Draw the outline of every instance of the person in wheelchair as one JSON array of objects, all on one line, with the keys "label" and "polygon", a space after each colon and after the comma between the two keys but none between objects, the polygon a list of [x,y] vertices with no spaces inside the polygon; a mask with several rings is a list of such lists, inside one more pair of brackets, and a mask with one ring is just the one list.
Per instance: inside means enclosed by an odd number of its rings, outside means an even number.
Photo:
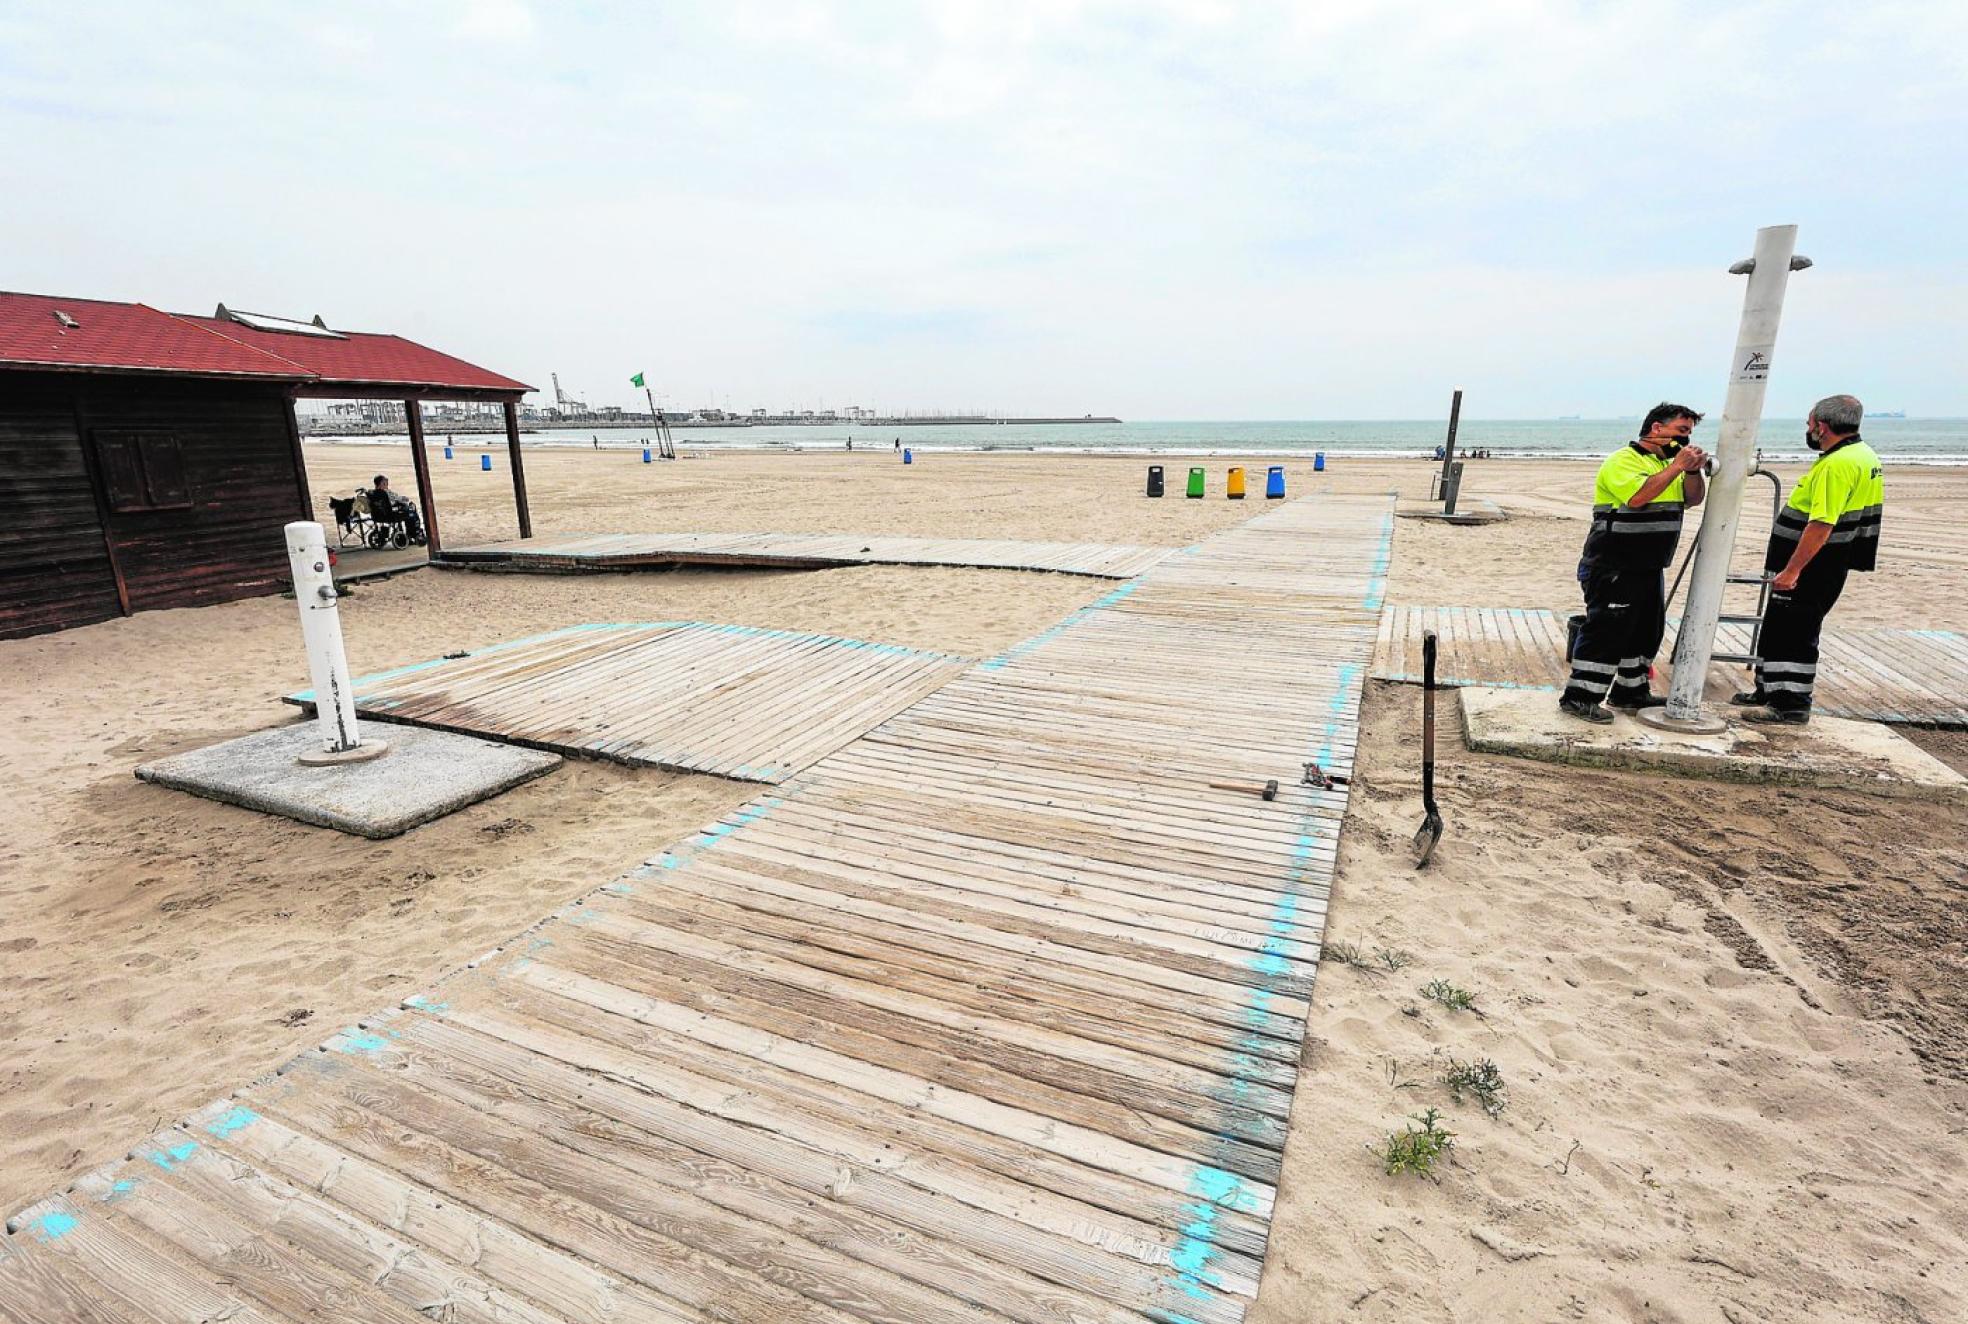
[{"label": "person in wheelchair", "polygon": [[369,515],[376,527],[370,538],[371,546],[381,546],[393,541],[399,547],[412,544],[423,545],[426,540],[419,513],[413,501],[399,496],[390,489],[387,475],[379,474],[374,477],[372,489],[368,492]]}]

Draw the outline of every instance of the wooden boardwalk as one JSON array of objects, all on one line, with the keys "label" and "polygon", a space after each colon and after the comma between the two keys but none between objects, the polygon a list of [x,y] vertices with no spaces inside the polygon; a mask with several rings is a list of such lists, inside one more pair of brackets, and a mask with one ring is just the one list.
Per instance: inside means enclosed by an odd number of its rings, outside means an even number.
[{"label": "wooden boardwalk", "polygon": [[[1968,726],[1968,634],[1951,631],[1866,628],[1827,629],[1814,699],[1817,710],[1828,715],[1896,723],[1937,726]],[[1568,669],[1564,661],[1566,622],[1562,615],[1537,609],[1395,606],[1388,608],[1380,624],[1373,674],[1376,679],[1418,683],[1421,677],[1421,639],[1426,629],[1438,634],[1438,678],[1444,684],[1562,689]],[[1746,689],[1747,673],[1739,664],[1715,663],[1711,670],[1711,688]],[[1718,647],[1740,653],[1747,647],[1745,627],[1724,624],[1718,631]],[[1660,657],[1663,672],[1672,653],[1677,620],[1671,619]]]},{"label": "wooden boardwalk", "polygon": [[[890,721],[443,982],[139,1145],[130,1157],[19,1213],[0,1247],[0,1319],[500,1321],[705,1321],[818,1324],[1238,1324],[1256,1294],[1347,793],[1297,784],[1303,761],[1350,771],[1391,535],[1391,502],[1324,497],[1279,508],[1170,560],[1039,636],[976,666]],[[1210,782],[1283,782],[1275,803]]]},{"label": "wooden boardwalk", "polygon": [[[581,625],[480,650],[467,657],[432,661],[356,679],[357,710],[365,717],[454,731],[554,751],[771,784],[781,782],[953,679],[969,662],[953,655],[814,634],[695,622]],[[313,691],[286,696],[286,702],[312,707]]]},{"label": "wooden boardwalk", "polygon": [[860,565],[914,565],[1033,570],[1114,579],[1132,578],[1172,554],[1174,549],[1102,544],[877,536],[756,533],[573,534],[445,549],[440,564],[467,568],[551,572],[603,571],[681,565],[716,565],[785,568],[821,568]]}]

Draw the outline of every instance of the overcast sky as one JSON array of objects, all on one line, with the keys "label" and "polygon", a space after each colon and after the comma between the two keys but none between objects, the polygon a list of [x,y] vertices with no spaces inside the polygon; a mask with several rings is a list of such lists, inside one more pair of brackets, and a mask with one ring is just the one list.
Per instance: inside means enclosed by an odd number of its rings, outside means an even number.
[{"label": "overcast sky", "polygon": [[293,4],[0,0],[0,288],[132,300],[197,313],[228,305],[404,334],[546,388],[550,370],[591,403],[629,403],[628,375],[645,368],[671,405],[944,407],[1182,419],[1437,417],[1458,384],[1474,417],[1634,414],[1662,396],[1719,406],[1742,284],[1724,273],[1764,224],[1793,222],[1816,268],[1792,280],[1768,408],[1787,415],[1835,389],[1927,416],[1968,410],[1968,3],[1906,3],[1097,3],[943,0],[922,4],[558,4],[453,0]]}]

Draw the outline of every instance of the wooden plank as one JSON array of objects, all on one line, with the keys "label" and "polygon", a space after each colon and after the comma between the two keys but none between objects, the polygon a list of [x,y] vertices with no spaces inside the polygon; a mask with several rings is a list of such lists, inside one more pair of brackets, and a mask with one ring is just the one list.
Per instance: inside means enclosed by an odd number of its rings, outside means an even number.
[{"label": "wooden plank", "polygon": [[391,1051],[403,1068],[365,1090],[364,1098],[393,1118],[412,1091],[429,1090],[632,1172],[638,1177],[697,1195],[732,1214],[854,1257],[1009,1318],[1043,1324],[1058,1320],[1114,1321],[1135,1318],[1103,1303],[1128,1283],[1149,1284],[1157,1277],[1155,1260],[1116,1260],[1110,1248],[1060,1240],[1023,1223],[954,1200],[870,1166],[845,1171],[837,1157],[789,1141],[773,1131],[745,1126],[573,1070],[492,1040],[453,1033],[450,1043],[470,1045],[465,1056],[430,1049],[424,1036]]},{"label": "wooden plank", "polygon": [[[1825,630],[1816,696],[1818,709],[1828,714],[1887,722],[1945,726],[1968,726],[1968,659],[1954,651],[1951,632],[1862,628],[1833,628]],[[1439,675],[1442,683],[1555,689],[1564,683],[1564,621],[1557,613],[1517,608],[1437,608],[1395,605],[1376,645],[1373,675],[1376,679],[1419,682],[1418,639],[1422,629],[1437,629],[1442,647]],[[1723,626],[1717,642],[1731,651],[1742,651],[1746,634],[1742,627]],[[1734,689],[1747,683],[1739,665],[1716,663],[1716,673]],[[1676,622],[1671,621],[1660,659],[1671,656]]]},{"label": "wooden plank", "polygon": [[604,1272],[585,1259],[522,1235],[503,1224],[387,1169],[291,1128],[277,1118],[255,1111],[249,1123],[241,1124],[237,1114],[244,1105],[229,1098],[215,1103],[189,1118],[187,1128],[215,1150],[247,1161],[260,1171],[308,1189],[359,1218],[390,1231],[457,1265],[463,1265],[573,1321],[593,1320],[600,1324],[687,1324],[698,1315]]},{"label": "wooden plank", "polygon": [[36,1249],[63,1260],[61,1279],[68,1289],[113,1317],[115,1311],[126,1311],[131,1318],[168,1324],[204,1324],[221,1319],[229,1324],[269,1324],[280,1316],[266,1311],[239,1292],[153,1245],[102,1205],[56,1196],[29,1207],[7,1224],[38,1242]]},{"label": "wooden plank", "polygon": [[[992,1231],[984,1252],[1059,1282],[1111,1290],[1117,1273],[1155,1291],[1180,1253],[1180,1214],[1194,1205],[1126,1176],[1074,1163],[1042,1148],[849,1096],[785,1068],[717,1053],[648,1026],[513,984],[496,986],[497,1010],[474,1005],[446,1010],[443,1025],[421,1020],[403,1025],[402,1042],[384,1051],[389,1058],[408,1053],[412,1071],[491,1072],[541,1098],[572,1098],[686,1146],[798,1185],[823,1182],[829,1196],[943,1235],[981,1218]],[[1263,1245],[1261,1225],[1240,1209],[1228,1208],[1221,1215],[1226,1282],[1245,1295],[1255,1288],[1256,1264],[1246,1256]],[[479,1087],[504,1098],[503,1087],[481,1079]],[[526,1041],[550,1047],[546,1054],[527,1050]]]},{"label": "wooden plank", "polygon": [[[824,537],[767,533],[738,535],[696,534],[573,534],[527,544],[500,543],[453,548],[446,560],[467,567],[490,563],[508,569],[560,570],[646,567],[670,564],[741,564],[765,566],[915,565],[1028,570],[1112,579],[1133,579],[1170,555],[1174,549],[1096,544],[912,538],[892,536]],[[515,464],[515,482],[523,481]]]},{"label": "wooden plank", "polygon": [[[773,784],[783,781],[904,710],[959,675],[967,661],[951,655],[820,635],[705,623],[665,622],[640,625],[587,625],[480,650],[468,658],[435,661],[356,679],[357,710],[365,717],[456,731],[560,752]],[[287,702],[309,705],[312,693],[287,695]]]},{"label": "wooden plank", "polygon": [[[77,1186],[104,1197],[97,1220],[184,1302],[220,1278],[267,1317],[482,1322],[784,1320],[802,1324],[1122,1324],[1141,1319],[1239,1324],[1256,1293],[1347,792],[1296,785],[1299,763],[1351,767],[1363,677],[1421,613],[1390,623],[1379,599],[1391,526],[1386,499],[1324,498],[1282,506],[1170,558],[1032,639],[957,675],[962,661],[816,636],[677,622],[581,627],[363,680],[358,695],[377,712],[615,756],[661,747],[681,767],[782,782],[391,1014],[377,1016],[160,1137],[141,1186],[117,1189],[145,1155]],[[663,542],[609,535],[542,540],[541,556],[571,565],[682,557],[821,558],[860,554],[856,539],[689,534]],[[1108,548],[919,539],[923,563],[1035,563],[1070,574],[1116,563]],[[1531,665],[1516,619],[1460,617],[1480,664]],[[73,1267],[117,1299],[140,1276],[101,1257]],[[1208,784],[1270,775],[1286,784],[1272,803]]]},{"label": "wooden plank", "polygon": [[92,1274],[75,1272],[62,1260],[35,1248],[31,1231],[17,1238],[0,1237],[0,1320],[7,1324],[49,1324],[53,1321],[72,1321],[76,1324],[153,1324],[159,1317],[145,1312],[117,1295]]}]

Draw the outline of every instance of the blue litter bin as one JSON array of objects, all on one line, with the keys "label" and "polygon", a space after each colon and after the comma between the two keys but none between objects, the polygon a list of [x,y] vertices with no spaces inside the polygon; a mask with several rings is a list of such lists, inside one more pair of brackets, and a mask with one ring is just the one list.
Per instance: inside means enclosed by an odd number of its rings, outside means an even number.
[{"label": "blue litter bin", "polygon": [[1269,499],[1282,499],[1285,495],[1285,470],[1283,465],[1269,466],[1267,470],[1265,496]]},{"label": "blue litter bin", "polygon": [[902,461],[905,465],[909,465],[913,463],[912,448],[905,448],[902,453]]},{"label": "blue litter bin", "polygon": [[453,449],[450,445],[446,445],[443,452],[444,458],[450,461],[453,457]]},{"label": "blue litter bin", "polygon": [[481,471],[490,471],[492,468],[492,462],[489,454],[481,454]]},{"label": "blue litter bin", "polygon": [[1325,456],[1323,452],[1316,452],[1314,460],[1314,471],[1324,471],[1325,467]]},{"label": "blue litter bin", "polygon": [[642,450],[642,460],[645,464],[652,463],[651,448],[645,447]]}]

